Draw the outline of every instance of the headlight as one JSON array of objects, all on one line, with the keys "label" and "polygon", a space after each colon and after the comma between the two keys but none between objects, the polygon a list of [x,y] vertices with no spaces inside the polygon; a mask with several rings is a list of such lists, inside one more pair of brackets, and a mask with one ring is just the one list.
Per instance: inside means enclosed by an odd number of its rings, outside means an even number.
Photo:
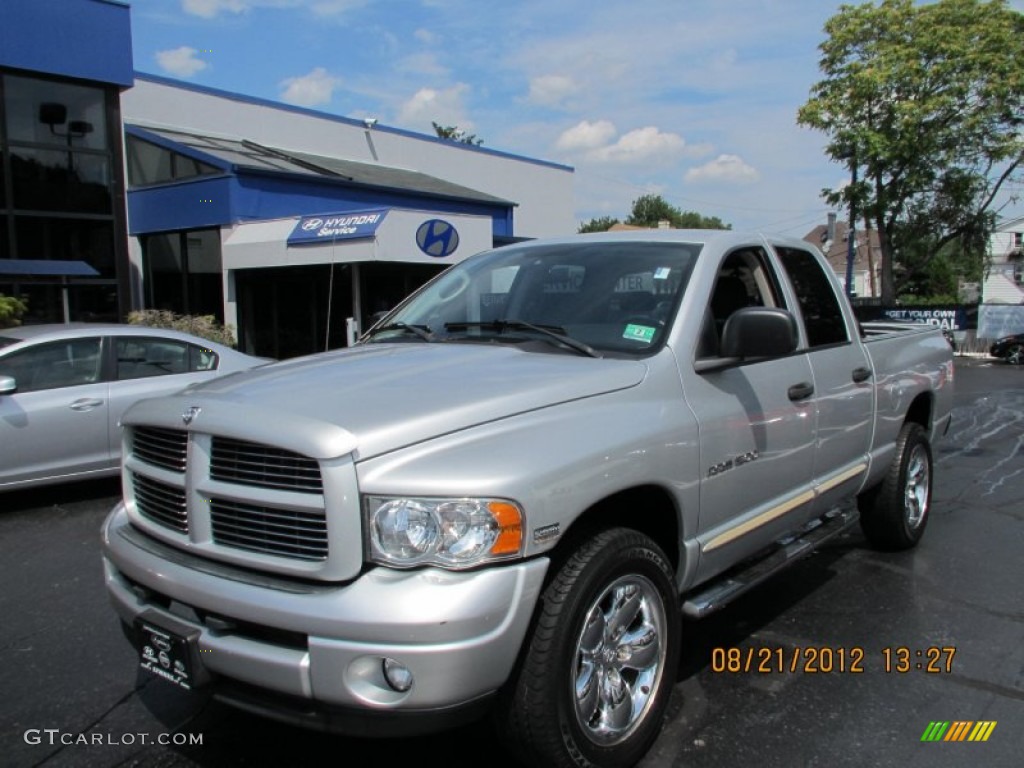
[{"label": "headlight", "polygon": [[380,497],[371,496],[363,499],[370,544],[370,559],[379,563],[400,567],[435,565],[451,568],[468,568],[484,562],[514,557],[522,553],[523,510],[513,502],[501,499]]}]

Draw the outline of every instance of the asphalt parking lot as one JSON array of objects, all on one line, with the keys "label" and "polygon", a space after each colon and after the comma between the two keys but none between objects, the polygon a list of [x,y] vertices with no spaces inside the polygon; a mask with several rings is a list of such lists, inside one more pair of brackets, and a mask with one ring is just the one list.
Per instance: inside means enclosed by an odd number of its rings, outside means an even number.
[{"label": "asphalt parking lot", "polygon": [[[680,673],[666,729],[642,764],[647,768],[758,766],[1020,766],[1024,708],[1024,369],[958,358],[956,407],[950,434],[935,448],[935,488],[929,529],[916,551],[886,555],[868,549],[859,533],[849,534],[706,620],[687,624]],[[98,527],[119,493],[116,480],[0,495],[0,766],[295,766],[319,763],[329,754],[344,764],[369,753],[382,766],[441,760],[448,766],[507,766],[482,727],[470,727],[431,737],[371,742],[303,731],[226,708],[201,696],[190,696],[137,672],[135,654],[123,637],[102,585]],[[994,723],[986,741],[922,741],[932,722]],[[748,657],[757,660],[759,671],[744,670]]]}]

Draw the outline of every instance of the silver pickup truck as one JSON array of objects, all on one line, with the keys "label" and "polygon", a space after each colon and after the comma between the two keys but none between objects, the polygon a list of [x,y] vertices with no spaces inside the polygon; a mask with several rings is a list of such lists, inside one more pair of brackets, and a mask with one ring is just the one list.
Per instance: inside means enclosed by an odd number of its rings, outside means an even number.
[{"label": "silver pickup truck", "polygon": [[400,735],[448,727],[488,713],[498,736],[527,763],[562,766],[629,766],[641,759],[661,727],[680,657],[682,616],[704,616],[859,521],[870,544],[892,550],[915,546],[929,519],[933,443],[950,425],[953,370],[951,349],[936,327],[858,323],[822,254],[804,241],[722,231],[644,231],[568,237],[511,245],[473,256],[432,280],[369,330],[354,347],[270,365],[137,404],[123,417],[123,497],[103,529],[106,586],[144,669],[186,689],[209,686],[221,700],[274,718],[363,735]]}]

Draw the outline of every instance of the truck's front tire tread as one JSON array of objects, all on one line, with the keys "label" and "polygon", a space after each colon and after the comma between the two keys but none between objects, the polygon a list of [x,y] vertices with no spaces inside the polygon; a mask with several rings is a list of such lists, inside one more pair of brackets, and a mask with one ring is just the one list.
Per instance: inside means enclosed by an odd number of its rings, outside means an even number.
[{"label": "truck's front tire tread", "polygon": [[[616,768],[635,765],[658,735],[675,679],[679,651],[680,613],[672,568],[662,551],[647,536],[629,529],[613,528],[589,538],[560,565],[542,595],[534,627],[497,713],[499,731],[524,760],[539,766]],[[580,707],[606,711],[615,707],[607,698],[625,692],[641,704],[622,716],[627,724],[620,731],[582,722]],[[576,688],[591,680],[592,702],[577,706]],[[622,640],[651,628],[644,642],[629,643]],[[602,680],[613,681],[607,685],[592,684]]]}]

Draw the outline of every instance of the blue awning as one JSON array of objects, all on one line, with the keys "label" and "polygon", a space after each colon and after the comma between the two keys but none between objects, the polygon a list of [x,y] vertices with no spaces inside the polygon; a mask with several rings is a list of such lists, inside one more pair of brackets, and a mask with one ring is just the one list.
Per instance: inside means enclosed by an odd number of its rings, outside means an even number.
[{"label": "blue awning", "polygon": [[4,259],[0,259],[0,276],[22,276],[93,277],[99,276],[100,273],[86,262],[82,261],[60,260]]}]

